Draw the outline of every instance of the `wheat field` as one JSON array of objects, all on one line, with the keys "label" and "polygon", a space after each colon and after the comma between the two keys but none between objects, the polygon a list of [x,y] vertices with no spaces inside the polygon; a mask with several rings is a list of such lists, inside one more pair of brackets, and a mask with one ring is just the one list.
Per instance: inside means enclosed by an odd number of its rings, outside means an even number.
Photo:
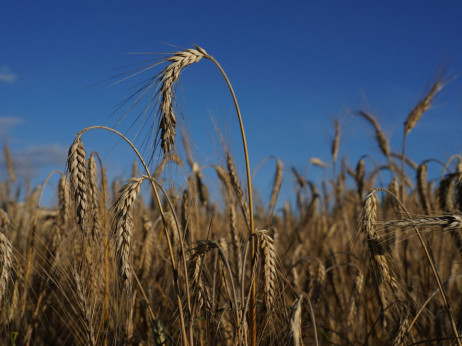
[{"label": "wheat field", "polygon": [[[336,120],[331,150],[334,177],[315,183],[279,159],[274,159],[274,179],[271,191],[255,191],[252,185],[244,127],[245,123],[229,80],[219,63],[201,47],[195,47],[168,56],[149,69],[159,67],[159,71],[135,95],[135,103],[145,95],[156,108],[154,113],[155,147],[161,148],[144,159],[129,139],[115,129],[99,126],[83,129],[71,140],[66,167],[49,175],[59,175],[56,206],[40,206],[47,181],[20,199],[13,189],[16,181],[14,165],[7,144],[3,147],[7,174],[0,180],[0,256],[1,344],[17,345],[367,345],[462,344],[462,239],[459,232],[462,228],[462,156],[454,155],[446,163],[432,157],[418,164],[406,155],[405,144],[412,131],[418,131],[418,122],[448,81],[441,75],[404,120],[402,148],[392,148],[375,115],[360,110],[356,113],[375,131],[379,154],[365,153],[357,163],[339,159],[340,127]],[[187,141],[183,141],[182,155],[178,155],[176,86],[183,71],[202,60],[211,61],[226,81],[236,108],[245,156],[246,176],[240,177],[232,152],[226,148],[223,160],[212,167],[219,183],[219,200],[213,199],[199,162],[195,162]],[[133,163],[131,175],[122,180],[108,181],[105,165],[98,153],[85,151],[85,134],[90,131],[111,132],[133,149],[140,159]],[[291,201],[280,201],[278,196],[283,180],[294,181]],[[169,181],[169,168],[175,165],[187,178],[186,185]],[[427,179],[428,164],[440,166],[440,179]],[[381,155],[387,164],[379,167],[375,164],[373,155]],[[385,186],[381,177],[385,173],[392,177]],[[324,162],[313,158],[312,164],[326,166]],[[265,203],[258,195],[271,195]],[[152,73],[141,68],[137,73]]]}]

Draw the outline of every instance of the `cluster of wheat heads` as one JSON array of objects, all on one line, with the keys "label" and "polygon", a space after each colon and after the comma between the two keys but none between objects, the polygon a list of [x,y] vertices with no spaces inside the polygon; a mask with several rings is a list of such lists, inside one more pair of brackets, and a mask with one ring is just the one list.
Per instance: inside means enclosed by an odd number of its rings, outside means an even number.
[{"label": "cluster of wheat heads", "polygon": [[[194,160],[188,142],[184,140],[185,158],[175,152],[176,103],[175,88],[182,70],[204,58],[218,64],[204,49],[198,47],[173,54],[162,61],[167,66],[140,90],[140,97],[153,91],[150,101],[158,105],[156,123],[164,156],[151,171],[136,148],[125,136],[113,129],[100,126],[85,129],[78,133],[69,150],[66,172],[52,172],[42,185],[32,190],[19,186],[8,146],[4,143],[5,175],[0,181],[0,267],[1,333],[2,343],[28,345],[71,344],[99,345],[130,344],[142,345],[195,344],[293,345],[314,344],[337,345],[458,343],[462,327],[462,287],[461,283],[462,229],[462,158],[456,155],[444,163],[432,158],[416,164],[402,152],[394,153],[377,119],[371,113],[357,113],[373,126],[385,164],[378,166],[368,153],[352,164],[342,157],[340,122],[335,122],[331,165],[314,158],[310,162],[325,169],[332,165],[332,177],[318,183],[308,180],[293,167],[294,200],[276,203],[284,172],[283,161],[274,158],[275,170],[271,191],[254,191],[248,178],[246,191],[231,153],[226,150],[222,164],[212,165],[209,172]],[[142,170],[133,164],[131,176],[108,181],[106,170],[97,152],[87,152],[83,143],[87,131],[106,131],[123,139],[138,155]],[[58,175],[56,207],[41,207],[42,192],[53,187],[48,183],[54,175]],[[176,164],[186,178],[186,184],[171,182],[164,168]],[[222,199],[214,200],[208,190],[216,190],[205,174],[216,174]],[[426,112],[433,96],[444,82],[440,81],[416,108]],[[428,180],[428,166],[442,164],[441,178]],[[408,136],[410,125],[415,128],[417,120],[405,122],[404,135]],[[252,195],[268,197],[267,205],[259,198],[252,199]],[[384,175],[391,176],[390,183],[383,187]],[[240,123],[242,119],[231,87]],[[408,165],[407,171],[400,167],[401,161]]]}]

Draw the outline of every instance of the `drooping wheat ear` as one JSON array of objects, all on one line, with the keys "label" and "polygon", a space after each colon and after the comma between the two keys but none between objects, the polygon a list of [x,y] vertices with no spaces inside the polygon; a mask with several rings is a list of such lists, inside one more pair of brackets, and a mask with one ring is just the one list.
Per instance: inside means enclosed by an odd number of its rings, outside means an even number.
[{"label": "drooping wheat ear", "polygon": [[376,119],[372,114],[364,112],[365,111],[359,111],[358,114],[370,122],[373,126],[376,132],[376,139],[379,146],[383,154],[387,157],[390,155],[389,143],[387,138],[383,132],[380,125]]},{"label": "drooping wheat ear", "polygon": [[421,164],[420,164],[417,170],[416,174],[417,174],[416,178],[417,182],[417,189],[423,210],[427,215],[430,209],[430,204],[428,196],[427,183],[427,164],[425,161]]},{"label": "drooping wheat ear", "polygon": [[266,230],[256,231],[256,233],[260,240],[260,248],[263,254],[262,259],[263,263],[264,287],[264,298],[266,311],[270,311],[272,309],[276,294],[276,282],[277,278],[276,265],[276,254],[274,246],[273,239],[268,235]]},{"label": "drooping wheat ear", "polygon": [[161,84],[159,95],[160,100],[159,105],[160,120],[159,122],[158,129],[161,133],[161,146],[165,156],[171,152],[175,144],[176,125],[175,106],[176,102],[175,97],[175,85],[178,80],[183,69],[192,64],[200,61],[207,53],[202,48],[196,47],[196,49],[186,49],[188,50],[178,52],[164,60],[164,62],[171,62],[158,76],[155,83]]},{"label": "drooping wheat ear", "polygon": [[276,162],[276,170],[273,183],[273,187],[270,200],[269,206],[269,210],[272,211],[276,203],[280,188],[282,183],[283,175],[283,166],[282,161],[278,160]]},{"label": "drooping wheat ear", "polygon": [[439,206],[441,211],[445,211],[449,212],[454,209],[453,197],[454,181],[454,175],[449,175],[441,180],[437,192],[437,197]]},{"label": "drooping wheat ear", "polygon": [[340,139],[340,125],[338,119],[336,119],[334,120],[334,124],[335,134],[334,139],[332,143],[331,151],[333,162],[336,162],[337,160],[339,147]]},{"label": "drooping wheat ear", "polygon": [[140,177],[133,177],[122,187],[113,206],[114,214],[112,229],[112,234],[115,238],[118,261],[119,271],[122,281],[129,294],[131,298],[131,284],[132,280],[131,257],[131,253],[130,249],[132,238],[133,227],[131,215],[132,208],[139,192],[141,184],[146,178],[144,175]]},{"label": "drooping wheat ear", "polygon": [[299,346],[303,345],[302,338],[302,313],[301,315],[302,306],[303,294],[300,294],[294,302],[292,306],[292,310],[289,322],[289,344],[293,346]]},{"label": "drooping wheat ear", "polygon": [[88,207],[87,180],[86,162],[85,161],[86,153],[83,144],[81,140],[81,136],[77,136],[69,150],[67,163],[67,167],[70,174],[70,181],[75,203],[77,222],[81,229],[85,233],[86,225],[85,220],[87,215]]},{"label": "drooping wheat ear", "polygon": [[229,152],[226,152],[226,161],[231,184],[234,190],[237,199],[239,203],[245,219],[247,226],[250,227],[249,222],[249,208],[242,189],[239,178],[238,178],[234,162]]},{"label": "drooping wheat ear", "polygon": [[13,252],[12,247],[8,239],[1,229],[0,231],[0,301],[2,301],[4,295],[12,273],[13,267]]},{"label": "drooping wheat ear", "polygon": [[3,144],[4,154],[4,158],[8,171],[10,180],[13,182],[17,181],[16,180],[15,172],[13,166],[13,164],[10,153],[9,148],[5,140],[4,141],[4,146]]},{"label": "drooping wheat ear", "polygon": [[91,227],[92,227],[91,232],[92,239],[98,239],[100,235],[101,213],[99,208],[100,204],[99,202],[100,198],[99,194],[100,194],[97,182],[97,168],[95,158],[93,154],[89,157],[87,168],[89,197],[91,206],[91,220],[92,218]]},{"label": "drooping wheat ear", "polygon": [[415,107],[409,114],[405,122],[404,127],[404,133],[406,137],[415,126],[425,112],[430,108],[432,100],[437,93],[444,87],[444,82],[443,84],[440,77],[433,85],[428,93]]}]

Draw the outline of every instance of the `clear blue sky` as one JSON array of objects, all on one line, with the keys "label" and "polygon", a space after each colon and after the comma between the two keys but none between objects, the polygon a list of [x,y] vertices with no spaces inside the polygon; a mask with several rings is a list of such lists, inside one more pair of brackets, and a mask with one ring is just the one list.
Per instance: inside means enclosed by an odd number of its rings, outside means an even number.
[{"label": "clear blue sky", "polygon": [[[309,179],[319,179],[320,169],[313,167],[306,171],[310,157],[318,157],[329,162],[334,118],[340,119],[342,133],[339,157],[346,156],[353,167],[365,152],[381,159],[372,127],[351,113],[362,108],[375,114],[391,141],[392,151],[400,152],[404,119],[428,89],[442,67],[449,78],[462,74],[462,4],[458,1],[386,1],[226,1],[116,1],[106,2],[84,1],[5,1],[0,4],[0,131],[7,138],[19,170],[27,160],[37,184],[54,168],[64,168],[66,152],[76,132],[89,125],[114,125],[118,116],[110,117],[115,105],[133,92],[130,87],[139,80],[128,81],[113,87],[106,84],[87,87],[125,70],[116,68],[142,61],[143,57],[124,54],[131,52],[171,52],[178,50],[166,44],[189,48],[197,43],[217,59],[225,69],[236,91],[244,118],[253,168],[266,156],[275,155],[284,162],[287,187],[282,196],[287,196],[292,180],[289,168],[293,166],[306,174]],[[182,78],[186,106],[183,110],[201,163],[206,164],[222,161],[211,117],[229,137],[242,172],[244,167],[233,105],[225,84],[211,62],[202,61],[184,71]],[[462,97],[462,81],[460,77],[450,83],[437,97],[432,108],[409,135],[407,149],[409,156],[417,162],[434,156],[444,161],[452,154],[461,153]],[[88,151],[97,150],[113,172],[129,173],[132,157],[127,148],[110,135],[94,134],[83,138]],[[268,162],[257,175],[256,186],[262,190],[269,190],[274,169]],[[131,125],[128,119],[117,128],[123,132]]]}]

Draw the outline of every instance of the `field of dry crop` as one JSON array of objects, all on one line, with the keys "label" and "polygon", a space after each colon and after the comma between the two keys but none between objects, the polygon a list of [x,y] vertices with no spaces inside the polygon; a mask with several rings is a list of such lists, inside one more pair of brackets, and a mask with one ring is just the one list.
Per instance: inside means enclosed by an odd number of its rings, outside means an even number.
[{"label": "field of dry crop", "polygon": [[[0,179],[0,302],[1,344],[22,345],[215,345],[364,345],[461,344],[462,322],[462,239],[459,232],[462,227],[462,156],[454,155],[447,163],[433,158],[418,163],[406,156],[405,144],[412,131],[418,131],[418,120],[429,108],[435,96],[447,83],[440,77],[404,120],[402,148],[391,148],[375,116],[361,111],[356,114],[375,130],[378,147],[386,165],[377,166],[373,157],[367,153],[356,163],[338,159],[340,127],[336,121],[331,152],[335,176],[318,184],[308,180],[294,168],[284,167],[282,161],[274,159],[275,170],[271,198],[264,204],[252,187],[248,162],[245,176],[239,176],[232,153],[225,148],[222,162],[213,167],[219,181],[222,200],[212,200],[199,163],[194,161],[190,146],[184,140],[181,158],[177,153],[176,122],[176,85],[184,68],[206,59],[212,62],[228,83],[227,77],[217,61],[201,47],[172,54],[161,62],[159,73],[150,79],[133,99],[147,95],[157,105],[155,126],[161,159],[149,161],[160,163],[147,165],[140,155],[127,180],[108,181],[104,165],[98,153],[85,151],[85,134],[90,131],[115,134],[136,151],[132,143],[116,130],[99,126],[81,130],[70,142],[67,167],[63,167],[56,195],[59,202],[54,208],[39,207],[46,182],[19,199],[15,190],[15,169],[6,144],[4,151],[8,174]],[[293,201],[277,201],[282,179],[294,180]],[[187,184],[180,185],[168,180],[168,171],[173,165],[187,177]],[[228,84],[241,126],[245,157],[248,161],[244,126],[232,86]],[[442,175],[436,181],[427,179],[428,165],[437,166]],[[392,177],[385,187],[381,178]]]}]

